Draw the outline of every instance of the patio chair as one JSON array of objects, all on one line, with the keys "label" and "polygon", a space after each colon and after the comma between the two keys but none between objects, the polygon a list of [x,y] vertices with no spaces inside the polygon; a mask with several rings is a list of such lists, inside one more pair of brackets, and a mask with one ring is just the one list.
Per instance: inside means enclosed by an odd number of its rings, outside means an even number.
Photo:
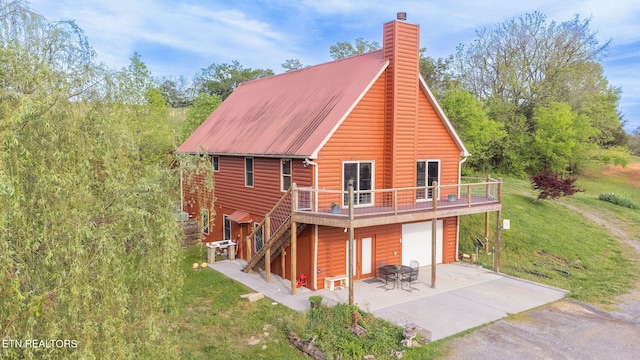
[{"label": "patio chair", "polygon": [[410,266],[412,269],[416,269],[419,268],[419,262],[416,260],[411,260],[410,262]]},{"label": "patio chair", "polygon": [[386,260],[378,260],[377,263],[377,275],[378,279],[384,282],[384,286],[388,285],[389,279],[390,279],[394,280],[393,275],[386,271],[383,267],[387,265]]},{"label": "patio chair", "polygon": [[[417,288],[412,286],[412,282],[413,283],[418,281],[419,271],[419,267],[414,267],[412,265],[412,271],[401,274],[401,278],[400,280],[402,289],[409,291],[414,290],[421,290]],[[408,287],[406,290],[403,285],[405,283],[406,283]]]}]

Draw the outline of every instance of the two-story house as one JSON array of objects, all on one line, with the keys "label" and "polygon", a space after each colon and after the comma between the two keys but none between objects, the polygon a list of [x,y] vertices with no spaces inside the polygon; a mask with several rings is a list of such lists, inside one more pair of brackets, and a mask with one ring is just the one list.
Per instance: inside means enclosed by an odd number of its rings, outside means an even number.
[{"label": "two-story house", "polygon": [[[500,182],[490,179],[465,180],[461,178],[461,165],[470,155],[419,73],[419,26],[398,20],[384,24],[383,49],[241,84],[176,151],[182,153],[207,153],[215,172],[215,209],[206,209],[197,204],[186,209],[193,217],[203,219],[207,242],[229,239],[237,242],[237,254],[248,262],[245,272],[261,268],[286,278],[294,280],[305,273],[310,289],[325,288],[324,278],[347,274],[349,234],[353,234],[354,280],[376,276],[377,263],[408,264],[410,260],[419,260],[420,266],[457,261],[460,215],[501,211]],[[353,183],[352,207],[349,206],[348,183]],[[193,200],[185,188],[182,196],[193,205]],[[215,210],[215,219],[210,219],[208,210]]]}]

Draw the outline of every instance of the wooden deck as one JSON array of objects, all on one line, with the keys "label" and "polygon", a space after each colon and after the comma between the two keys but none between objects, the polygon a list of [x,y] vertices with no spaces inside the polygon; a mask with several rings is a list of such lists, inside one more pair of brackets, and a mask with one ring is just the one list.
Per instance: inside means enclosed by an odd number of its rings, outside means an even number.
[{"label": "wooden deck", "polygon": [[488,212],[501,210],[501,201],[490,197],[472,196],[463,198],[457,198],[451,201],[447,200],[437,200],[434,207],[433,201],[416,202],[410,205],[400,206],[375,206],[354,208],[354,216],[352,224],[349,219],[348,209],[342,209],[338,215],[329,210],[323,211],[299,210],[293,214],[293,220],[300,223],[313,224],[337,227],[347,227],[351,225],[355,228],[379,225],[436,219],[446,217]]},{"label": "wooden deck", "polygon": [[[339,213],[334,213],[330,210],[329,201],[336,203],[345,195],[339,191],[300,189],[294,189],[294,197],[298,206],[292,209],[292,217],[293,221],[300,223],[349,228],[351,225],[355,228],[370,226],[437,219],[447,217],[500,211],[502,207],[502,182],[497,180],[482,182],[436,187],[377,190],[365,193],[367,197],[373,205],[367,206],[354,206],[353,211],[353,218],[349,219],[349,209],[345,207],[341,208]],[[426,192],[440,194],[440,198],[436,201],[429,199],[422,199],[416,200],[416,194]]]}]

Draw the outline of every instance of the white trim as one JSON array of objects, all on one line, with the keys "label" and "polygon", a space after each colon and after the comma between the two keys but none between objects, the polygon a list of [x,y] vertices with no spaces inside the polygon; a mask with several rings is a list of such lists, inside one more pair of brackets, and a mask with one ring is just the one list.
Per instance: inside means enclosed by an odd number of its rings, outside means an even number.
[{"label": "white trim", "polygon": [[453,138],[455,143],[456,143],[461,151],[461,156],[470,156],[470,154],[454,128],[450,121],[437,101],[425,81],[421,75],[419,75],[420,86],[429,101],[435,110],[440,119],[444,124],[446,129]]},{"label": "white trim", "polygon": [[[232,231],[231,220],[228,219],[229,215],[225,214],[223,214],[223,240],[231,240],[232,235]],[[225,238],[226,232],[226,226],[227,220],[229,223],[229,239]]]},{"label": "white trim", "polygon": [[[344,168],[345,164],[357,164],[358,178],[355,180],[358,185],[358,191],[362,191],[359,188],[360,173],[360,169],[359,165],[362,163],[371,163],[371,190],[371,203],[360,204],[358,200],[358,204],[354,204],[354,207],[369,207],[374,206],[375,202],[375,179],[376,175],[375,170],[375,160],[349,160],[347,161],[342,161],[341,177],[342,191],[348,191],[344,187]],[[344,196],[341,196],[342,208],[345,208],[349,205],[344,203]]]},{"label": "white trim", "polygon": [[317,159],[319,153],[329,140],[350,114],[353,110],[360,102],[361,100],[375,83],[387,68],[389,64],[389,60],[386,60],[380,71],[373,77],[372,81],[368,84],[360,95],[356,98],[354,102],[345,113],[342,117],[331,130],[324,139],[312,153],[309,158],[313,159]]},{"label": "white trim", "polygon": [[[220,156],[216,155],[210,155],[211,157],[211,162],[212,168],[214,172],[219,172],[220,166]],[[216,169],[214,160],[216,159],[217,158],[218,162],[217,160],[218,165],[218,169]]]},{"label": "white trim", "polygon": [[288,158],[282,158],[280,161],[280,186],[281,192],[285,192],[289,190],[289,188],[284,189],[284,175],[283,171],[284,161],[289,161],[290,169],[290,174],[287,175],[290,177],[290,184],[293,184],[293,163],[292,159]]},{"label": "white trim", "polygon": [[[255,186],[255,159],[252,157],[244,157],[244,181],[245,187],[252,188]],[[251,176],[252,184],[250,185],[247,184],[247,159],[251,159],[251,163],[252,167],[251,172]]]},{"label": "white trim", "polygon": [[[441,176],[442,170],[441,165],[442,163],[440,159],[417,159],[416,162],[416,187],[417,185],[417,162],[425,162],[425,186],[430,186],[428,185],[429,175],[429,171],[428,167],[430,162],[438,162],[438,179],[436,180],[438,185],[436,201],[440,199],[440,193],[439,188],[441,184]],[[416,198],[416,202],[425,201],[433,201],[433,192],[431,198],[427,197],[428,192],[428,188],[425,192],[425,198]]]}]

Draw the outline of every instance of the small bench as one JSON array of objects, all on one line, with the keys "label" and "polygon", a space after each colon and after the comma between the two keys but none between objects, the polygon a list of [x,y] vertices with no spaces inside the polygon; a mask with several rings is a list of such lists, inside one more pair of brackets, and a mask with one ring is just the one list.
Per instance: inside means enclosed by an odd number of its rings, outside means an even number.
[{"label": "small bench", "polygon": [[349,285],[348,279],[347,275],[337,275],[339,276],[326,277],[324,280],[325,284],[325,288],[327,288],[331,291],[335,291],[335,282],[338,281],[340,282],[340,286],[348,287]]}]

